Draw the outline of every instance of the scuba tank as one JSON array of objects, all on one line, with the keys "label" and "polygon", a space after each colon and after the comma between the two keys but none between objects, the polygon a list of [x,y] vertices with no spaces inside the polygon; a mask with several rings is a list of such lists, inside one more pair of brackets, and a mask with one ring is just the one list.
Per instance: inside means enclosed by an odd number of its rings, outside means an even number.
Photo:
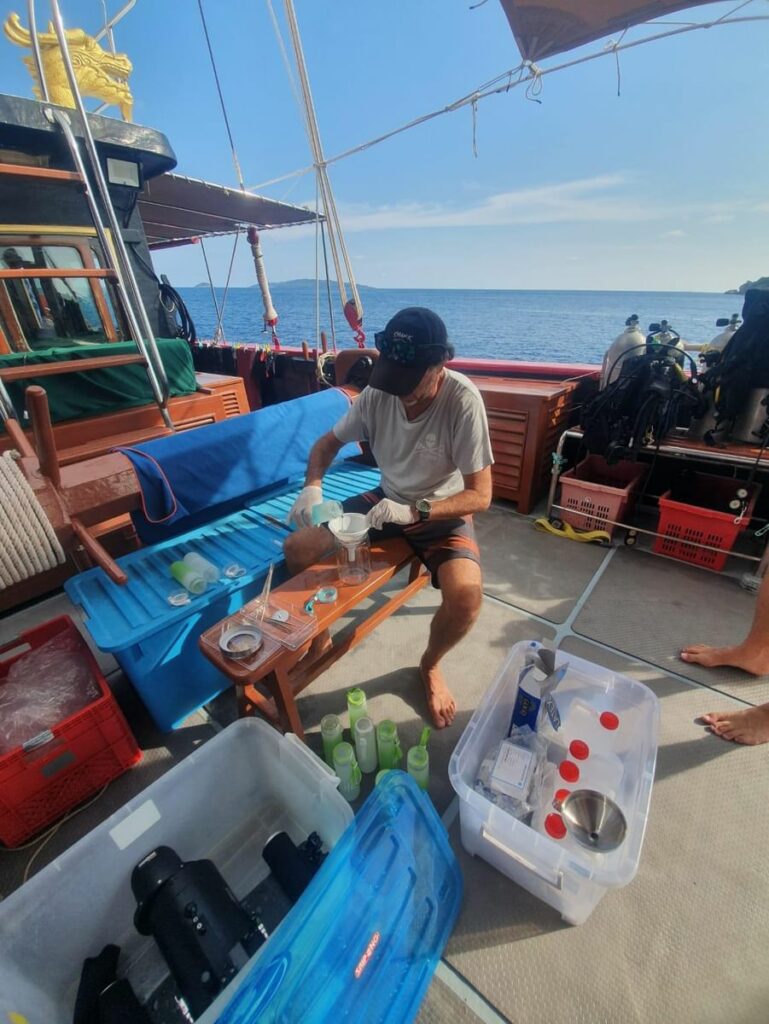
[{"label": "scuba tank", "polygon": [[[742,321],[739,315],[735,313],[729,318],[719,318],[716,322],[717,327],[724,328],[710,342],[704,345],[700,353],[699,360],[703,369],[708,369],[718,364],[722,352],[737,330]],[[693,418],[690,424],[687,435],[690,439],[699,440],[703,439],[706,433],[713,430],[716,424],[715,401],[714,391],[705,381],[702,385],[703,400],[708,404],[703,415],[698,418]]]},{"label": "scuba tank", "polygon": [[663,319],[658,323],[653,323],[649,325],[649,332],[646,338],[647,349],[650,350],[657,346],[667,346],[667,350],[671,355],[675,355],[676,361],[683,366],[683,356],[679,357],[674,352],[672,346],[684,353],[684,344],[678,332],[670,325],[668,321]]},{"label": "scuba tank", "polygon": [[633,314],[625,320],[626,328],[614,341],[606,353],[603,361],[600,386],[601,391],[619,377],[622,371],[622,365],[627,355],[640,353],[646,339],[639,326],[639,319],[637,315]]},{"label": "scuba tank", "polygon": [[730,319],[720,318],[716,321],[716,326],[725,328],[705,346],[703,347],[700,359],[708,365],[713,365],[715,364],[706,357],[713,353],[721,353],[736,331],[742,322],[739,315],[735,312]]}]

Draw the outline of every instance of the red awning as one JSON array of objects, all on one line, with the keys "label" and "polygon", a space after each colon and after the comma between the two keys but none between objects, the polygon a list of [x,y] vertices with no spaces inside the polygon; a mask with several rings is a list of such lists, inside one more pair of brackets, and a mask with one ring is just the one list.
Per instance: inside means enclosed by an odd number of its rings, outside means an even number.
[{"label": "red awning", "polygon": [[602,37],[618,33],[634,25],[684,9],[703,5],[702,0],[691,2],[664,2],[660,0],[568,0],[500,0],[523,58],[535,61],[578,47]]}]

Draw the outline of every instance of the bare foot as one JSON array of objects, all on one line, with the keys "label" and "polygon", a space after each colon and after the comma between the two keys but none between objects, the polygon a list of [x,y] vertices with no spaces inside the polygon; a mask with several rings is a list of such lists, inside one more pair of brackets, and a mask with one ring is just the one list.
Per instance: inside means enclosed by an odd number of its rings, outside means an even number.
[{"label": "bare foot", "polygon": [[755,745],[769,742],[769,704],[741,710],[736,710],[710,713],[702,716],[702,721],[709,727],[710,731],[724,739],[747,745]]},{"label": "bare foot", "polygon": [[685,648],[680,655],[681,659],[687,663],[698,664],[708,668],[723,666],[735,667],[757,676],[769,674],[769,652],[747,648],[741,645],[718,648],[703,644],[696,644]]},{"label": "bare foot", "polygon": [[448,687],[441,671],[437,665],[427,666],[424,655],[420,663],[420,673],[423,683],[431,716],[435,727],[439,729],[452,724],[456,713],[456,703]]}]

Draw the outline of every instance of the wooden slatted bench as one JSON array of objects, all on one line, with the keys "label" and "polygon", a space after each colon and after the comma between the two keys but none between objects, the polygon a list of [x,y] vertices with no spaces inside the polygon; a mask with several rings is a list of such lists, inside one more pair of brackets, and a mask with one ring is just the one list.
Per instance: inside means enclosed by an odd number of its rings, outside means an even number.
[{"label": "wooden slatted bench", "polygon": [[[334,604],[314,604],[315,631],[295,652],[275,643],[265,642],[264,658],[254,669],[247,664],[228,658],[218,650],[218,641],[224,630],[243,622],[242,612],[226,618],[202,634],[199,641],[201,652],[235,685],[240,718],[259,712],[280,729],[293,732],[304,740],[304,732],[295,699],[310,683],[362,640],[427,584],[430,576],[405,540],[396,539],[373,543],[371,553],[372,570],[367,580],[359,585],[339,585],[335,559],[333,554],[272,590],[270,606],[281,607],[294,614],[323,587],[336,586],[339,594]],[[399,573],[408,569],[408,575],[401,589],[338,640],[331,638],[329,630],[340,618],[379,590]],[[308,651],[317,638],[314,648],[320,652],[315,656]]]}]

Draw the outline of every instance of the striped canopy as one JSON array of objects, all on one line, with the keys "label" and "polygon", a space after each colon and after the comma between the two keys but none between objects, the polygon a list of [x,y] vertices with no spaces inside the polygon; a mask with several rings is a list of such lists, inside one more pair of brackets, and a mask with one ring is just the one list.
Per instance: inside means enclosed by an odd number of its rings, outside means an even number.
[{"label": "striped canopy", "polygon": [[703,5],[701,0],[693,2],[664,2],[660,0],[563,0],[500,0],[523,58],[534,61],[574,48],[608,35],[618,33],[631,26],[684,9]]}]

